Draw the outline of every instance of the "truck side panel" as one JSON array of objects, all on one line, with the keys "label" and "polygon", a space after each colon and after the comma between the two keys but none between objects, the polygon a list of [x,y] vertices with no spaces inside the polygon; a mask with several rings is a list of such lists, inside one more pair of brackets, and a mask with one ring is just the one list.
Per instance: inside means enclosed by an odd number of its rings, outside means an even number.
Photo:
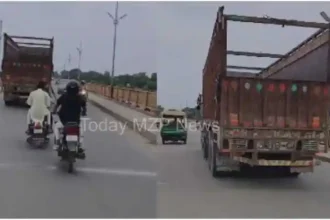
[{"label": "truck side panel", "polygon": [[327,55],[328,57],[329,44],[325,44],[318,48],[284,68],[279,71],[273,75],[268,78],[273,79],[291,79],[309,81],[316,81],[325,82],[327,79],[328,64]]},{"label": "truck side panel", "polygon": [[227,77],[222,80],[221,99],[221,124],[227,127],[232,127],[277,128],[281,129],[285,128],[300,129],[321,129],[322,123],[326,121],[326,108],[323,107],[328,104],[329,88],[325,83],[272,80],[264,80]]},{"label": "truck side panel", "polygon": [[328,69],[329,45],[329,30],[325,30],[323,31],[319,31],[315,33],[286,55],[286,57],[277,61],[266,70],[262,71],[260,75],[264,78],[277,79],[281,79],[311,81],[316,81],[325,82],[327,79]]},{"label": "truck side panel", "polygon": [[217,14],[216,20],[211,38],[211,41],[206,61],[203,72],[203,118],[207,120],[212,120],[219,119],[219,113],[217,116],[215,109],[219,109],[219,107],[216,103],[216,94],[219,89],[217,85],[221,75],[225,72],[226,60],[226,44],[227,46],[226,22],[224,22],[221,9],[220,9]]},{"label": "truck side panel", "polygon": [[10,36],[5,33],[4,36],[4,47],[3,60],[18,60],[19,58],[19,48],[17,44]]}]

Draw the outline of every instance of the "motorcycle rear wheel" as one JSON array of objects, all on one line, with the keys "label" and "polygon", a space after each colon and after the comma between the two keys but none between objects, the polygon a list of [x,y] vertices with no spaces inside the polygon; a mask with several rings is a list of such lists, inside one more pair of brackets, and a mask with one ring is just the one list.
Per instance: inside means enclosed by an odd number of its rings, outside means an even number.
[{"label": "motorcycle rear wheel", "polygon": [[72,173],[73,171],[73,162],[69,162],[68,169],[68,173]]}]

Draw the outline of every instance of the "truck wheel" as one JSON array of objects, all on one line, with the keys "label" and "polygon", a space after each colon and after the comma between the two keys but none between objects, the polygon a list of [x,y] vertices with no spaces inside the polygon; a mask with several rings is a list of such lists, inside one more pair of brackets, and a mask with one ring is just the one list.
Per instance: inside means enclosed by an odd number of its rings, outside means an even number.
[{"label": "truck wheel", "polygon": [[162,138],[162,144],[165,145],[166,144],[166,140]]},{"label": "truck wheel", "polygon": [[212,142],[209,138],[208,142],[209,142],[207,146],[208,148],[209,157],[208,158],[208,162],[209,170],[211,171],[212,177],[216,177],[218,176],[217,167],[216,158],[216,154],[214,153],[216,149],[215,148],[213,145],[213,140]]},{"label": "truck wheel", "polygon": [[187,139],[184,139],[183,142],[184,145],[188,144],[187,143]]},{"label": "truck wheel", "polygon": [[298,178],[300,174],[300,173],[295,172],[293,173],[288,173],[287,176],[291,178]]},{"label": "truck wheel", "polygon": [[12,101],[4,101],[5,105],[7,106],[11,106],[12,105]]},{"label": "truck wheel", "polygon": [[202,145],[202,149],[203,157],[206,161],[208,158],[208,145],[206,144],[206,140],[204,139],[201,144]]}]

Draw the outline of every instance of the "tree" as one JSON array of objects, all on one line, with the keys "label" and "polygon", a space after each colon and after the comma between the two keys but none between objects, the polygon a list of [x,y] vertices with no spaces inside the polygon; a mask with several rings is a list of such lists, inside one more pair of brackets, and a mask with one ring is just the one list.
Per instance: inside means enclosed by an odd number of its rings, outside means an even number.
[{"label": "tree", "polygon": [[[156,91],[157,89],[157,73],[152,73],[150,78],[146,72],[138,72],[140,73],[128,74],[124,74],[115,76],[113,81],[115,86],[125,87],[128,85],[133,88],[138,88],[147,90],[152,91]],[[82,71],[76,68],[68,71],[62,71],[60,75],[61,75],[61,78],[68,78],[68,76],[72,79],[78,79],[79,71],[81,79],[86,81],[87,82],[91,82],[103,84],[108,84],[110,81],[110,74],[107,70],[103,74],[95,71],[82,72]]]}]

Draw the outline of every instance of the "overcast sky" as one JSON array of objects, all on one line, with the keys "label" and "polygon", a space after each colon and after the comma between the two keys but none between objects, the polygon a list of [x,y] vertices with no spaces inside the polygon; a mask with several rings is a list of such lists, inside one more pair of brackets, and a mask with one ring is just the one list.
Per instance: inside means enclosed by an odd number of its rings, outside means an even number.
[{"label": "overcast sky", "polygon": [[[82,40],[83,50],[81,69],[86,70],[94,70],[103,72],[111,69],[112,57],[113,27],[112,22],[106,13],[108,11],[114,14],[115,6],[115,2],[100,2],[96,3],[88,2],[7,2],[8,3],[0,2],[0,17],[4,23],[3,31],[13,35],[21,35],[47,37],[54,37],[55,45],[55,52],[54,63],[56,70],[62,70],[65,62],[68,58],[70,52],[72,57],[70,68],[75,68],[78,64],[78,54],[76,49]],[[152,72],[156,72],[156,41],[155,32],[151,25],[150,13],[149,12],[152,7],[147,3],[126,3],[124,2],[119,4],[119,15],[127,13],[127,17],[121,21],[118,27],[116,62],[116,71],[119,73],[132,73],[141,71]]]},{"label": "overcast sky", "polygon": [[[205,62],[217,10],[219,3],[195,3],[183,2],[177,3],[121,2],[120,7],[120,14],[128,14],[118,27],[118,41],[116,65],[116,74],[132,73],[142,71],[151,72],[158,71],[158,103],[167,107],[184,107],[185,105],[194,106],[197,96],[201,89],[202,70]],[[82,70],[110,71],[112,47],[113,26],[105,11],[114,12],[115,2],[91,3],[68,3],[64,2],[48,3],[1,3],[0,9],[0,15],[4,23],[4,32],[16,35],[28,35],[50,37],[55,36],[55,56],[54,63],[57,70],[61,70],[70,52],[72,55],[71,68],[77,67],[77,53],[76,48],[81,40],[83,44]],[[259,51],[277,53],[284,53],[309,36],[316,29],[296,28],[289,27],[283,28],[277,26],[239,23],[230,22],[229,26],[228,41],[228,49],[234,50]],[[236,14],[279,17],[313,21],[323,21],[318,12],[323,10],[330,14],[330,3],[245,3],[239,3],[225,3],[225,13]],[[267,66],[273,59],[256,58],[231,57],[227,60],[229,65]]]}]

